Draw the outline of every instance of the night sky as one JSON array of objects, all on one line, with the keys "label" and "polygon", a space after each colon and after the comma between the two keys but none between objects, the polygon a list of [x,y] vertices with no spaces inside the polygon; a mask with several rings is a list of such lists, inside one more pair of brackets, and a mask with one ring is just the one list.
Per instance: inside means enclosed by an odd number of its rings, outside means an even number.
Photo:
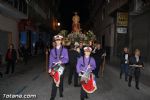
[{"label": "night sky", "polygon": [[85,24],[87,21],[89,17],[88,4],[89,6],[89,0],[61,0],[60,9],[59,7],[60,13],[60,17],[61,15],[60,19],[62,23],[63,28],[64,28],[70,31],[71,29],[72,20],[72,16],[73,16],[75,11],[77,11],[79,16],[80,16],[80,22],[81,26]]}]

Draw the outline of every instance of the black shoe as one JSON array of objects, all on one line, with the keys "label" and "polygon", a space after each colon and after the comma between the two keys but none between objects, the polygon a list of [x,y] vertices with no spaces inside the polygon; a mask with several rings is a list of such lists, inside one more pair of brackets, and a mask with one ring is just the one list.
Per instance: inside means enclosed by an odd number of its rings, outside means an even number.
[{"label": "black shoe", "polygon": [[99,76],[96,76],[96,78],[99,78]]},{"label": "black shoe", "polygon": [[76,84],[75,83],[74,87],[80,87],[80,85]]},{"label": "black shoe", "polygon": [[0,77],[3,78],[3,74],[0,74]]},{"label": "black shoe", "polygon": [[86,94],[85,98],[88,99],[89,98],[87,94]]},{"label": "black shoe", "polygon": [[140,90],[139,86],[136,86],[136,89],[139,90]]},{"label": "black shoe", "polygon": [[97,75],[94,76],[97,78],[99,78],[99,76]]},{"label": "black shoe", "polygon": [[71,85],[72,82],[68,82],[68,85]]},{"label": "black shoe", "polygon": [[52,98],[51,96],[50,100],[54,100],[53,96]]},{"label": "black shoe", "polygon": [[131,87],[131,83],[128,83],[128,87]]},{"label": "black shoe", "polygon": [[2,79],[3,75],[0,71],[0,76]]},{"label": "black shoe", "polygon": [[138,90],[140,90],[140,88],[138,87],[135,88]]},{"label": "black shoe", "polygon": [[60,94],[60,97],[63,97],[63,94]]},{"label": "black shoe", "polygon": [[122,75],[120,73],[120,79],[122,79]]},{"label": "black shoe", "polygon": [[125,79],[126,83],[128,80],[126,77]]},{"label": "black shoe", "polygon": [[7,72],[5,72],[5,74],[10,74]]},{"label": "black shoe", "polygon": [[82,100],[84,100],[84,98],[79,99]]}]

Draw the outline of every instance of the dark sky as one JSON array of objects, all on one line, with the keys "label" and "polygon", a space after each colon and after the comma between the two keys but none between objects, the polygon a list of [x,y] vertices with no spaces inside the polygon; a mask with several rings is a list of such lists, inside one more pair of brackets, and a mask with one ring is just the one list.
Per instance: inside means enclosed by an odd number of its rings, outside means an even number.
[{"label": "dark sky", "polygon": [[89,0],[61,0],[60,8],[58,9],[60,9],[60,13],[61,17],[60,19],[63,25],[63,27],[67,28],[67,29],[71,30],[72,19],[72,15],[73,16],[75,11],[77,11],[80,17],[80,24],[83,25],[84,25],[84,23],[88,20],[89,16],[88,6],[89,4]]}]

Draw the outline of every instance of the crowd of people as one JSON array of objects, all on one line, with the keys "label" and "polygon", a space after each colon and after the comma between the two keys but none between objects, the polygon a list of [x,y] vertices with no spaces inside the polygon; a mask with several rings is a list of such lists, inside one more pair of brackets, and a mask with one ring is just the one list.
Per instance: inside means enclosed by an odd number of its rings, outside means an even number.
[{"label": "crowd of people", "polygon": [[[88,68],[90,69],[89,72],[93,74],[96,77],[94,78],[99,78],[99,76],[103,76],[104,64],[106,53],[105,49],[102,48],[101,43],[97,42],[93,44],[92,40],[91,42],[90,40],[89,43],[90,44],[84,45],[83,41],[77,42],[71,45],[69,49],[65,48],[62,44],[62,41],[63,37],[59,35],[54,36],[53,49],[50,50],[49,61],[49,72],[51,76],[55,75],[52,70],[58,63],[64,67],[64,69],[65,71],[67,67],[69,69],[68,82],[69,85],[72,84],[73,76],[74,78],[74,87],[81,87],[80,94],[80,96],[81,100],[83,100],[86,98],[88,98],[88,93],[81,85],[81,81],[82,77],[86,72]],[[135,49],[134,53],[132,54],[127,47],[124,47],[120,57],[121,62],[120,65],[120,79],[122,79],[122,75],[125,74],[125,81],[129,82],[128,83],[128,86],[131,87],[131,84],[133,76],[135,77],[135,85],[136,89],[140,90],[139,85],[140,75],[141,69],[144,69],[143,57],[141,56],[141,52],[139,49]],[[52,85],[52,89],[51,96],[50,100],[55,100],[57,88],[59,88],[60,93],[60,97],[63,97],[63,86],[64,72],[60,77],[60,86],[56,85],[57,82],[54,80]]]},{"label": "crowd of people", "polygon": [[[85,91],[85,87],[82,86],[81,81],[82,77],[87,75],[91,75],[89,76],[92,77],[98,78],[103,76],[104,67],[106,52],[104,48],[102,48],[102,46],[100,42],[93,43],[92,41],[89,41],[89,44],[84,45],[83,41],[77,42],[73,44],[71,44],[69,49],[62,45],[63,38],[64,37],[60,35],[56,35],[52,44],[53,48],[49,50],[49,58],[48,73],[54,78],[52,86],[51,96],[50,100],[55,100],[56,95],[57,93],[57,89],[59,89],[60,97],[63,97],[63,93],[64,87],[63,88],[64,73],[67,67],[68,70],[69,68],[68,77],[68,84],[71,85],[72,83],[73,77],[74,79],[74,87],[81,87],[80,94],[80,96],[81,100],[83,100],[88,97],[88,91]],[[129,51],[128,47],[124,47],[122,52],[120,56],[121,63],[120,66],[120,79],[122,79],[122,75],[125,74],[125,81],[129,82],[128,83],[128,86],[131,87],[131,84],[133,76],[135,77],[135,86],[139,91],[139,84],[141,69],[144,69],[144,61],[142,55],[141,57],[141,52],[139,49],[135,49],[134,53],[133,54]],[[15,65],[17,61],[17,52],[14,48],[14,44],[10,44],[5,57],[5,60],[7,64],[5,74],[9,74],[11,68],[11,73],[14,73],[15,69]],[[28,61],[28,50],[26,46],[20,45],[19,46],[18,51],[19,57],[23,60],[26,65]],[[0,66],[2,62],[2,56],[0,52]],[[3,75],[0,71],[0,76],[2,77]],[[92,86],[95,88],[92,88],[96,90],[96,87]],[[55,72],[58,71],[57,73]]]},{"label": "crowd of people", "polygon": [[[59,35],[55,35],[57,36],[54,36],[53,48],[50,50],[49,61],[49,72],[52,77],[53,75],[53,79],[60,75],[56,75],[56,77],[54,77],[55,74],[53,70],[56,66],[57,68],[57,64],[61,64],[59,65],[64,66],[64,70],[66,70],[67,67],[69,69],[68,82],[69,86],[72,82],[73,76],[74,78],[74,87],[81,87],[80,96],[81,100],[83,100],[86,98],[88,98],[87,93],[81,86],[81,84],[79,80],[86,70],[89,68],[89,72],[94,74],[96,78],[99,78],[99,74],[100,69],[102,69],[104,58],[105,60],[106,53],[99,42],[96,42],[94,45],[92,41],[89,41],[89,44],[85,45],[84,45],[83,41],[77,42],[76,41],[73,45],[72,43],[69,49],[68,49],[62,45],[62,42],[63,36]],[[60,82],[58,87],[58,81],[57,83],[55,78],[54,80],[52,85],[52,89],[51,96],[50,100],[54,100],[56,96],[57,90],[59,87],[60,97],[63,97],[63,85],[64,73],[60,76]],[[100,75],[104,75],[102,74],[100,74]]]}]

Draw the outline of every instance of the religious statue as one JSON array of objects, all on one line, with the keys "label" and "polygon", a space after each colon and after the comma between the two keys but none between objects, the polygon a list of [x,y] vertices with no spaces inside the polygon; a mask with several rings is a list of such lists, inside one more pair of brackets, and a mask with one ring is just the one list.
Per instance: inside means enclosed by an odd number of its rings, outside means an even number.
[{"label": "religious statue", "polygon": [[73,23],[72,24],[72,32],[79,33],[80,31],[80,25],[79,20],[80,22],[80,18],[77,13],[78,12],[73,13],[75,14],[72,18]]}]

